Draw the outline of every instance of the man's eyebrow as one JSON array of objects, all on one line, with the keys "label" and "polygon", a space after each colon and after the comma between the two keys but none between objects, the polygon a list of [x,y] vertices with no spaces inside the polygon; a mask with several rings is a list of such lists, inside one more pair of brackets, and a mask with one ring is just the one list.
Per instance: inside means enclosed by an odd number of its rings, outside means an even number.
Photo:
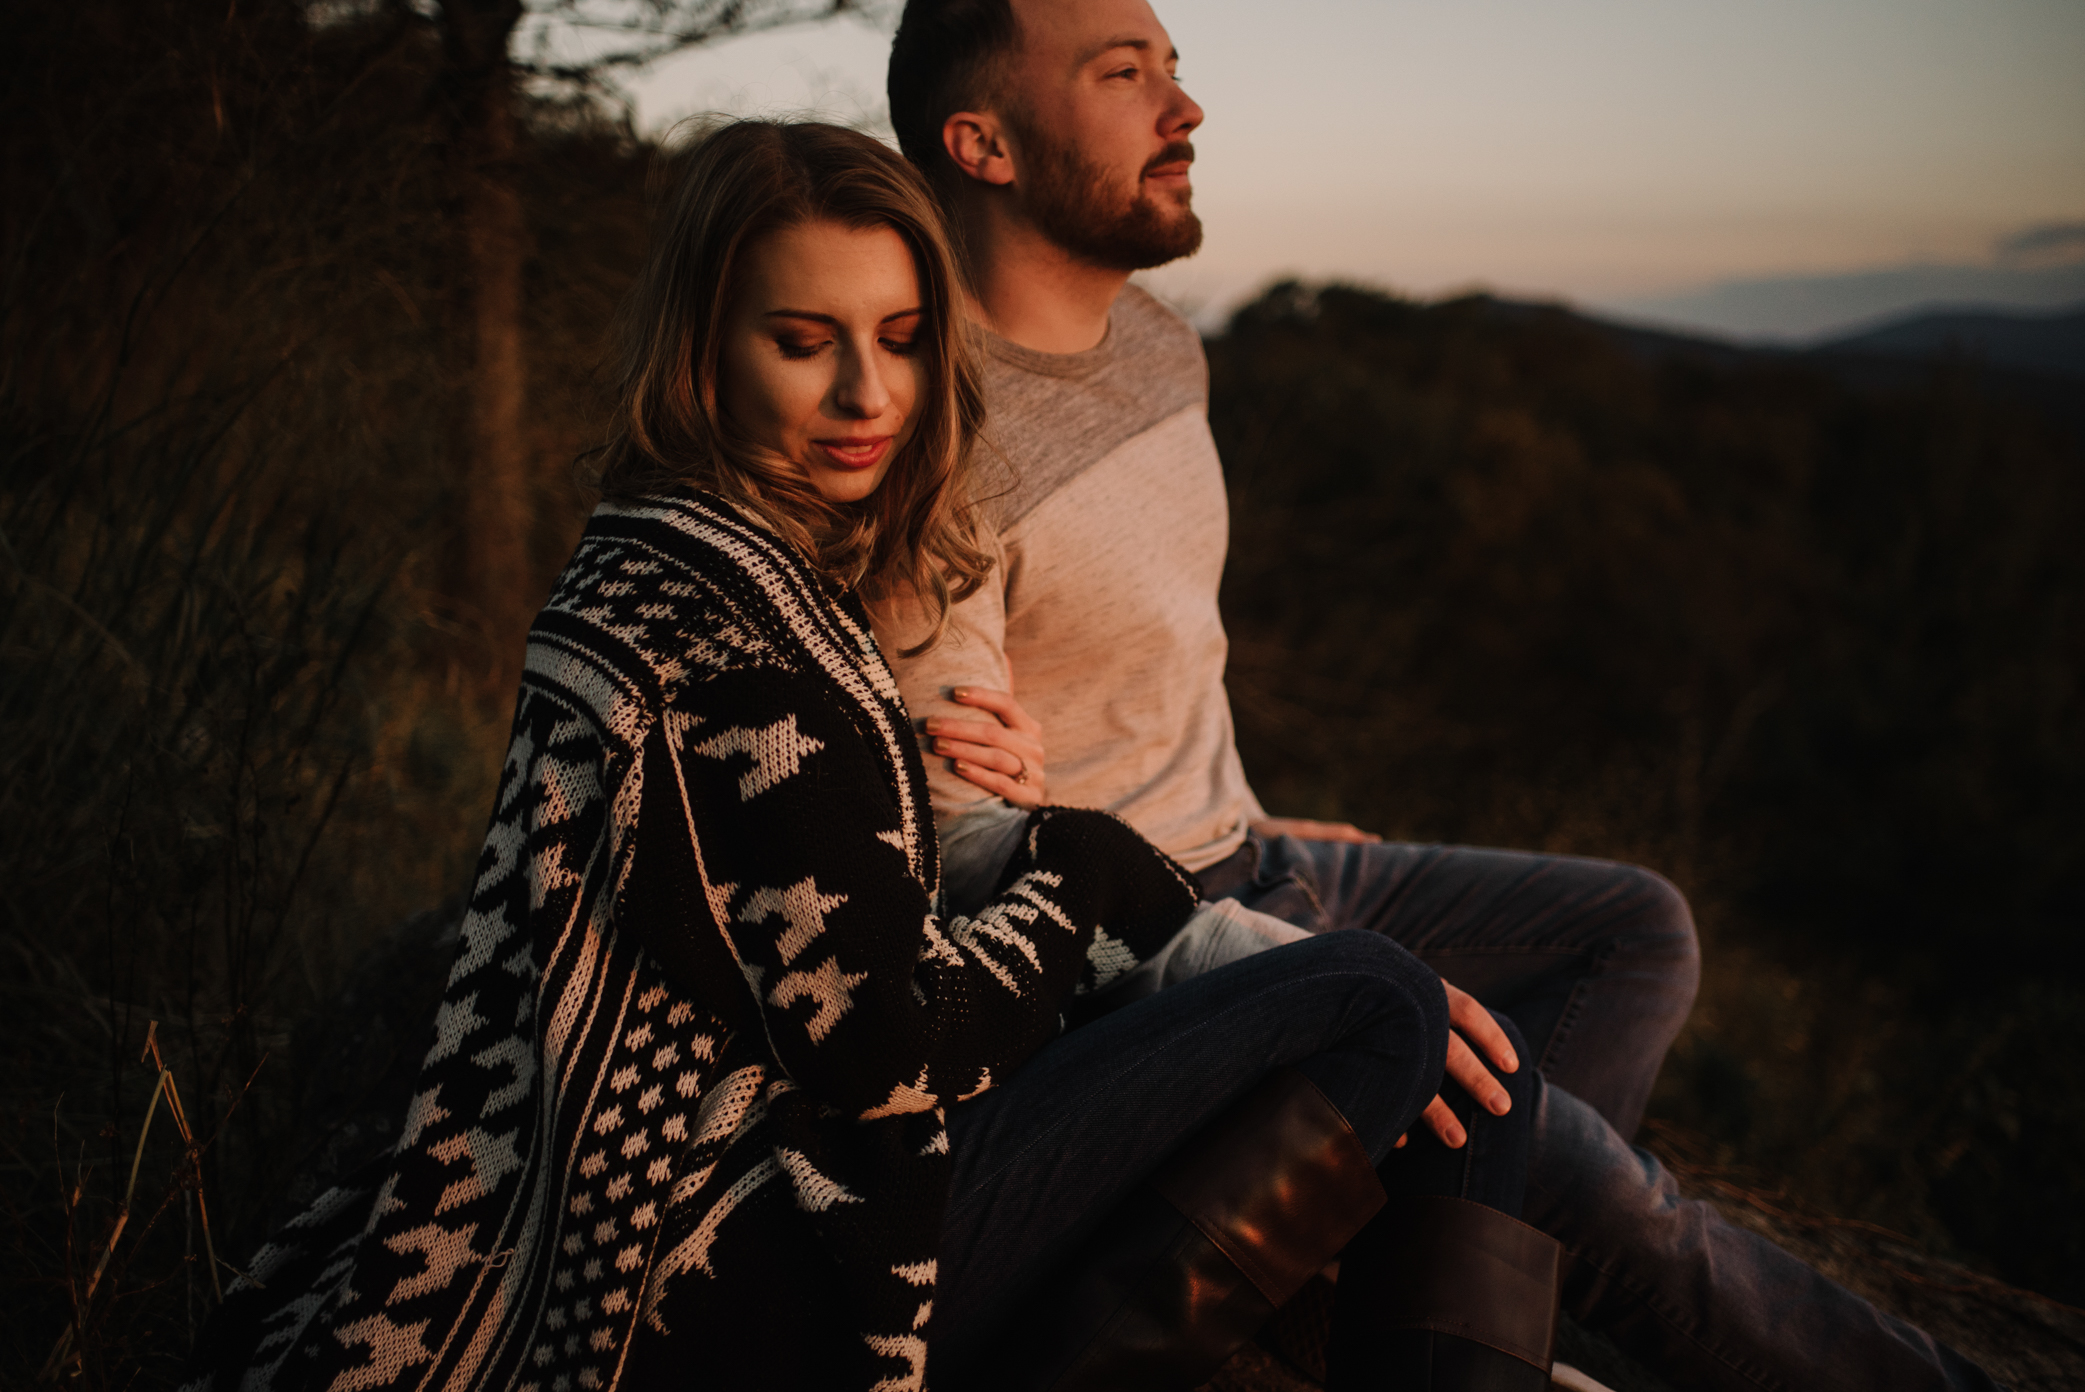
[{"label": "man's eyebrow", "polygon": [[[1113,50],[1121,48],[1131,48],[1146,53],[1153,47],[1150,40],[1132,35],[1112,38],[1097,44],[1086,50],[1078,58],[1075,66],[1081,68]],[[1169,60],[1177,61],[1179,52],[1175,49],[1168,53]]]},{"label": "man's eyebrow", "polygon": [[[775,317],[811,321],[839,328],[841,321],[836,316],[813,311],[782,308],[767,311],[765,317]],[[923,316],[923,307],[912,307],[883,316],[879,323],[888,323],[898,319]]]}]

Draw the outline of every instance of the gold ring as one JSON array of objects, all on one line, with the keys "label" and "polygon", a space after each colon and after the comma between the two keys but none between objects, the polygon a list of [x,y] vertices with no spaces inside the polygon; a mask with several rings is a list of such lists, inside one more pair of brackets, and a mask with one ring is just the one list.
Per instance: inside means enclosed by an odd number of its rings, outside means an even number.
[{"label": "gold ring", "polygon": [[1025,786],[1028,782],[1028,771],[1024,760],[1020,760],[1017,755],[1017,761],[1020,765],[1020,769],[1014,778],[1015,784]]}]

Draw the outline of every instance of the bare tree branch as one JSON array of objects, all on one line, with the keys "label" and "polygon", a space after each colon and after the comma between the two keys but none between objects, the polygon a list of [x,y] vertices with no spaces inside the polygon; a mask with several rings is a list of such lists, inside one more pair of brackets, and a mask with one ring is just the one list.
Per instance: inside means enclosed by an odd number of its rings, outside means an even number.
[{"label": "bare tree branch", "polygon": [[[875,0],[539,0],[529,5],[512,61],[518,74],[589,88],[605,85],[609,73],[634,71],[680,51],[729,37],[830,19],[849,13],[870,20],[882,19],[885,5]],[[601,41],[601,46],[567,58],[551,52],[558,41],[575,35]]]}]

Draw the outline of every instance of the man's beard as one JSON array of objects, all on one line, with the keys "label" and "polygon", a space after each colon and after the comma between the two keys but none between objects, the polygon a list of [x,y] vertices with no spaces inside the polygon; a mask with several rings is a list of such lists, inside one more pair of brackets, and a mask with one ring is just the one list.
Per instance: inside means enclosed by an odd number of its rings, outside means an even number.
[{"label": "man's beard", "polygon": [[[1169,208],[1143,189],[1140,170],[1134,194],[1126,199],[1108,169],[1084,159],[1071,143],[1055,141],[1036,131],[1021,131],[1032,160],[1026,207],[1037,226],[1054,244],[1092,264],[1116,270],[1134,271],[1152,268],[1195,253],[1203,239],[1200,220],[1185,202]],[[1147,163],[1146,170],[1163,164],[1193,160],[1192,146],[1183,141],[1170,145]]]}]

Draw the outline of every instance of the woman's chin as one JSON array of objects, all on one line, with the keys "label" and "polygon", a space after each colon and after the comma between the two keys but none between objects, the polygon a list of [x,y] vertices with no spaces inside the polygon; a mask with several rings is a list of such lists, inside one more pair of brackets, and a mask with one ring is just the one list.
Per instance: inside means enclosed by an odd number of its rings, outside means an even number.
[{"label": "woman's chin", "polygon": [[815,489],[827,501],[833,503],[854,503],[871,496],[880,486],[890,468],[886,458],[874,465],[858,469],[829,466],[812,467],[806,470]]}]

